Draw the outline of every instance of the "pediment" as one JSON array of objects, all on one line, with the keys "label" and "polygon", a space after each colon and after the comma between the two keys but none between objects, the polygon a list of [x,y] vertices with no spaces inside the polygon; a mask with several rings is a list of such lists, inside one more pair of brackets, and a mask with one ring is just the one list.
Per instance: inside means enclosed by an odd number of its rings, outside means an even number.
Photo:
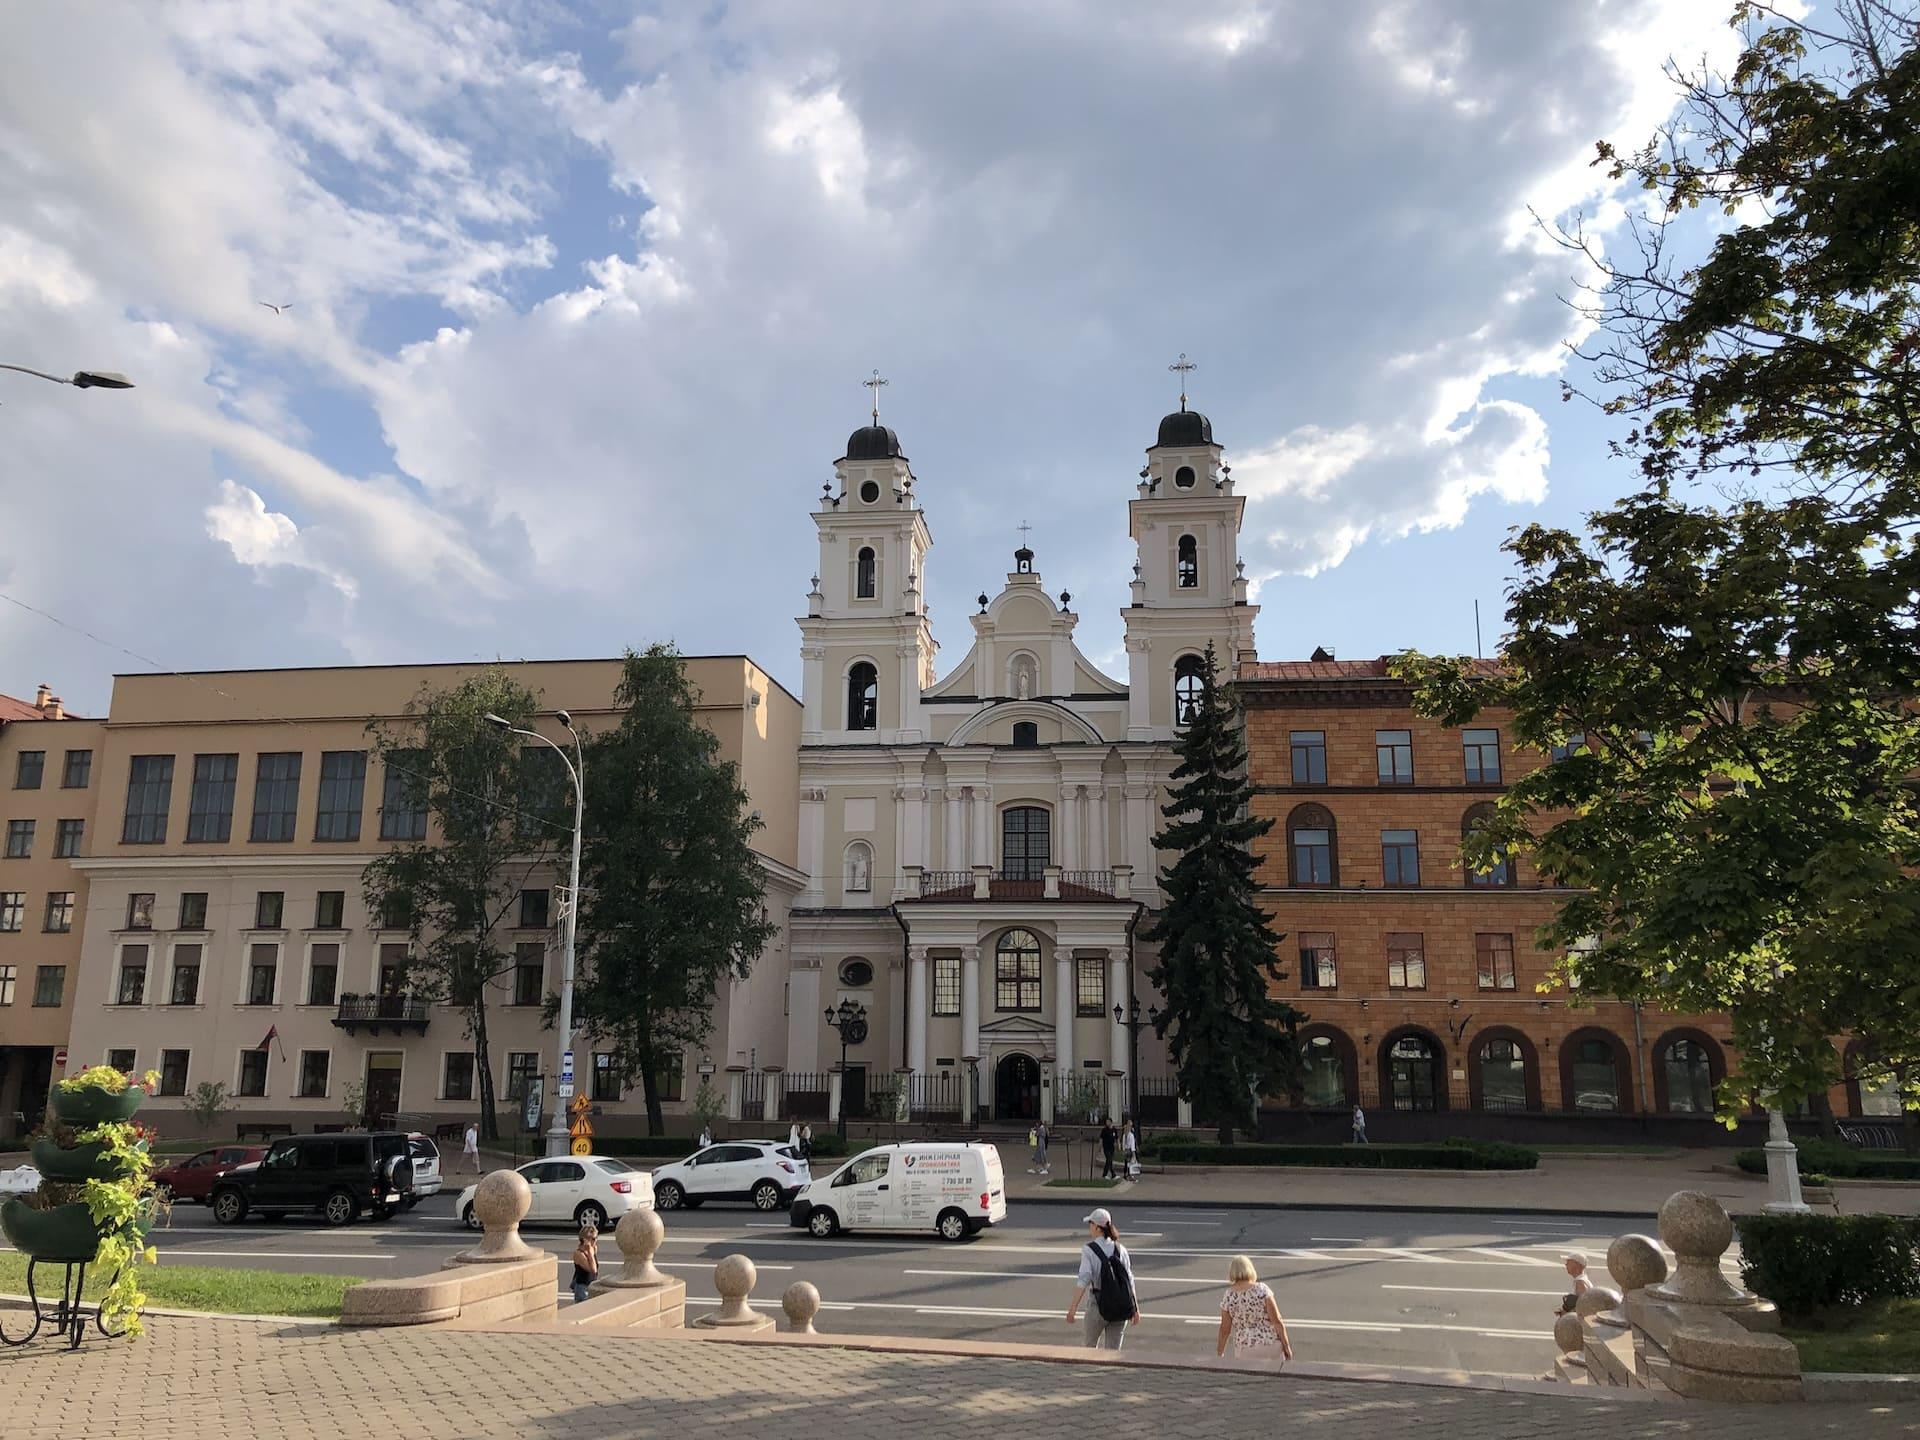
[{"label": "pediment", "polygon": [[1027,1015],[1012,1015],[995,1021],[984,1023],[979,1027],[982,1035],[1009,1035],[1051,1037],[1055,1033],[1053,1026],[1043,1021]]}]

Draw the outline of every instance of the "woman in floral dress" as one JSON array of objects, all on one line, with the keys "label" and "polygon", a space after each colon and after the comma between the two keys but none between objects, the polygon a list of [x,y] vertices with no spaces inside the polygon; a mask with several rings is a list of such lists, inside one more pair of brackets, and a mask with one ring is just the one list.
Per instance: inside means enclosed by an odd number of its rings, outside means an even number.
[{"label": "woman in floral dress", "polygon": [[1285,1326],[1271,1289],[1259,1280],[1253,1263],[1248,1256],[1235,1256],[1228,1268],[1229,1289],[1223,1294],[1216,1354],[1224,1356],[1231,1340],[1236,1358],[1278,1355],[1281,1360],[1291,1360],[1292,1353]]}]

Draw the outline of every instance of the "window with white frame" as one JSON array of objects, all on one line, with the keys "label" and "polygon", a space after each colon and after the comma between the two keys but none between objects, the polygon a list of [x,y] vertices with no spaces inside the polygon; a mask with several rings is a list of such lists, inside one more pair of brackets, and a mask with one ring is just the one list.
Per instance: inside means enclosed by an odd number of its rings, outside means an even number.
[{"label": "window with white frame", "polygon": [[266,1095],[269,1051],[261,1049],[251,1049],[240,1052],[237,1087],[235,1093],[242,1097],[260,1098]]},{"label": "window with white frame", "polygon": [[144,1005],[149,955],[149,947],[144,944],[128,944],[120,949],[115,1003],[119,1005]]},{"label": "window with white frame", "polygon": [[266,1007],[275,1003],[279,945],[271,943],[256,943],[249,947],[246,986],[244,1004]]},{"label": "window with white frame", "polygon": [[199,1004],[203,948],[200,943],[182,943],[174,946],[172,953],[172,971],[168,998],[170,1004],[189,1006]]},{"label": "window with white frame", "polygon": [[330,1052],[326,1050],[304,1050],[300,1052],[297,1097],[302,1098],[319,1098],[325,1096],[328,1088],[330,1064]]}]

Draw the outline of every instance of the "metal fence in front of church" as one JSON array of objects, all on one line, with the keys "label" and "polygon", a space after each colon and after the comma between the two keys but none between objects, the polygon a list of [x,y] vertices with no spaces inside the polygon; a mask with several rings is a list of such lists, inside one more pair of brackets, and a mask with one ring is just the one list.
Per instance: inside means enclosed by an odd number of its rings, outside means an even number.
[{"label": "metal fence in front of church", "polygon": [[928,1073],[909,1076],[909,1117],[914,1120],[959,1122],[963,1113],[964,1076],[951,1072]]},{"label": "metal fence in front of church", "polygon": [[785,1118],[808,1121],[825,1120],[829,1117],[831,1083],[827,1073],[789,1072],[785,1075]]}]

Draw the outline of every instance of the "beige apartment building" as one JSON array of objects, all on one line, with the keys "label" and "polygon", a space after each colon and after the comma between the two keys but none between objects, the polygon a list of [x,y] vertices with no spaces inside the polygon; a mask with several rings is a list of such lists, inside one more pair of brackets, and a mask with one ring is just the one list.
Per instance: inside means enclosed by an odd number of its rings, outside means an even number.
[{"label": "beige apartment building", "polygon": [[[370,722],[404,727],[406,706],[426,688],[448,688],[481,667],[452,664],[117,676],[108,718],[94,729],[93,788],[100,798],[83,857],[70,862],[84,877],[69,1069],[96,1062],[160,1074],[159,1094],[148,1108],[168,1131],[192,1129],[182,1113],[200,1082],[219,1082],[237,1099],[223,1124],[339,1124],[350,1085],[363,1084],[370,1121],[446,1125],[476,1116],[480,1089],[465,1013],[406,993],[407,933],[383,928],[362,902],[362,870],[379,852],[428,832],[373,753]],[[719,737],[765,825],[757,837],[768,911],[781,932],[748,979],[717,997],[710,1048],[663,1075],[670,1111],[685,1111],[705,1072],[724,1096],[784,1043],[785,909],[804,884],[795,864],[800,703],[745,656],[689,657],[701,718]],[[537,1076],[552,1099],[555,1035],[543,1022],[543,1002],[559,988],[563,949],[557,886],[564,885],[568,835],[555,835],[549,859],[530,869],[506,940],[517,960],[489,1000],[489,1062],[505,1125],[523,1122],[522,1097]],[[540,697],[542,733],[566,740],[551,712],[565,708],[583,733],[611,728],[620,661],[508,662],[507,673]],[[641,1129],[642,1093],[583,1037],[577,1044],[576,1080],[615,1132]]]},{"label": "beige apartment building", "polygon": [[41,684],[32,703],[0,694],[0,908],[0,1139],[21,1135],[38,1124],[56,1068],[57,1051],[67,1045],[80,956],[87,884],[72,863],[90,840],[102,722],[68,715],[48,686]]}]

